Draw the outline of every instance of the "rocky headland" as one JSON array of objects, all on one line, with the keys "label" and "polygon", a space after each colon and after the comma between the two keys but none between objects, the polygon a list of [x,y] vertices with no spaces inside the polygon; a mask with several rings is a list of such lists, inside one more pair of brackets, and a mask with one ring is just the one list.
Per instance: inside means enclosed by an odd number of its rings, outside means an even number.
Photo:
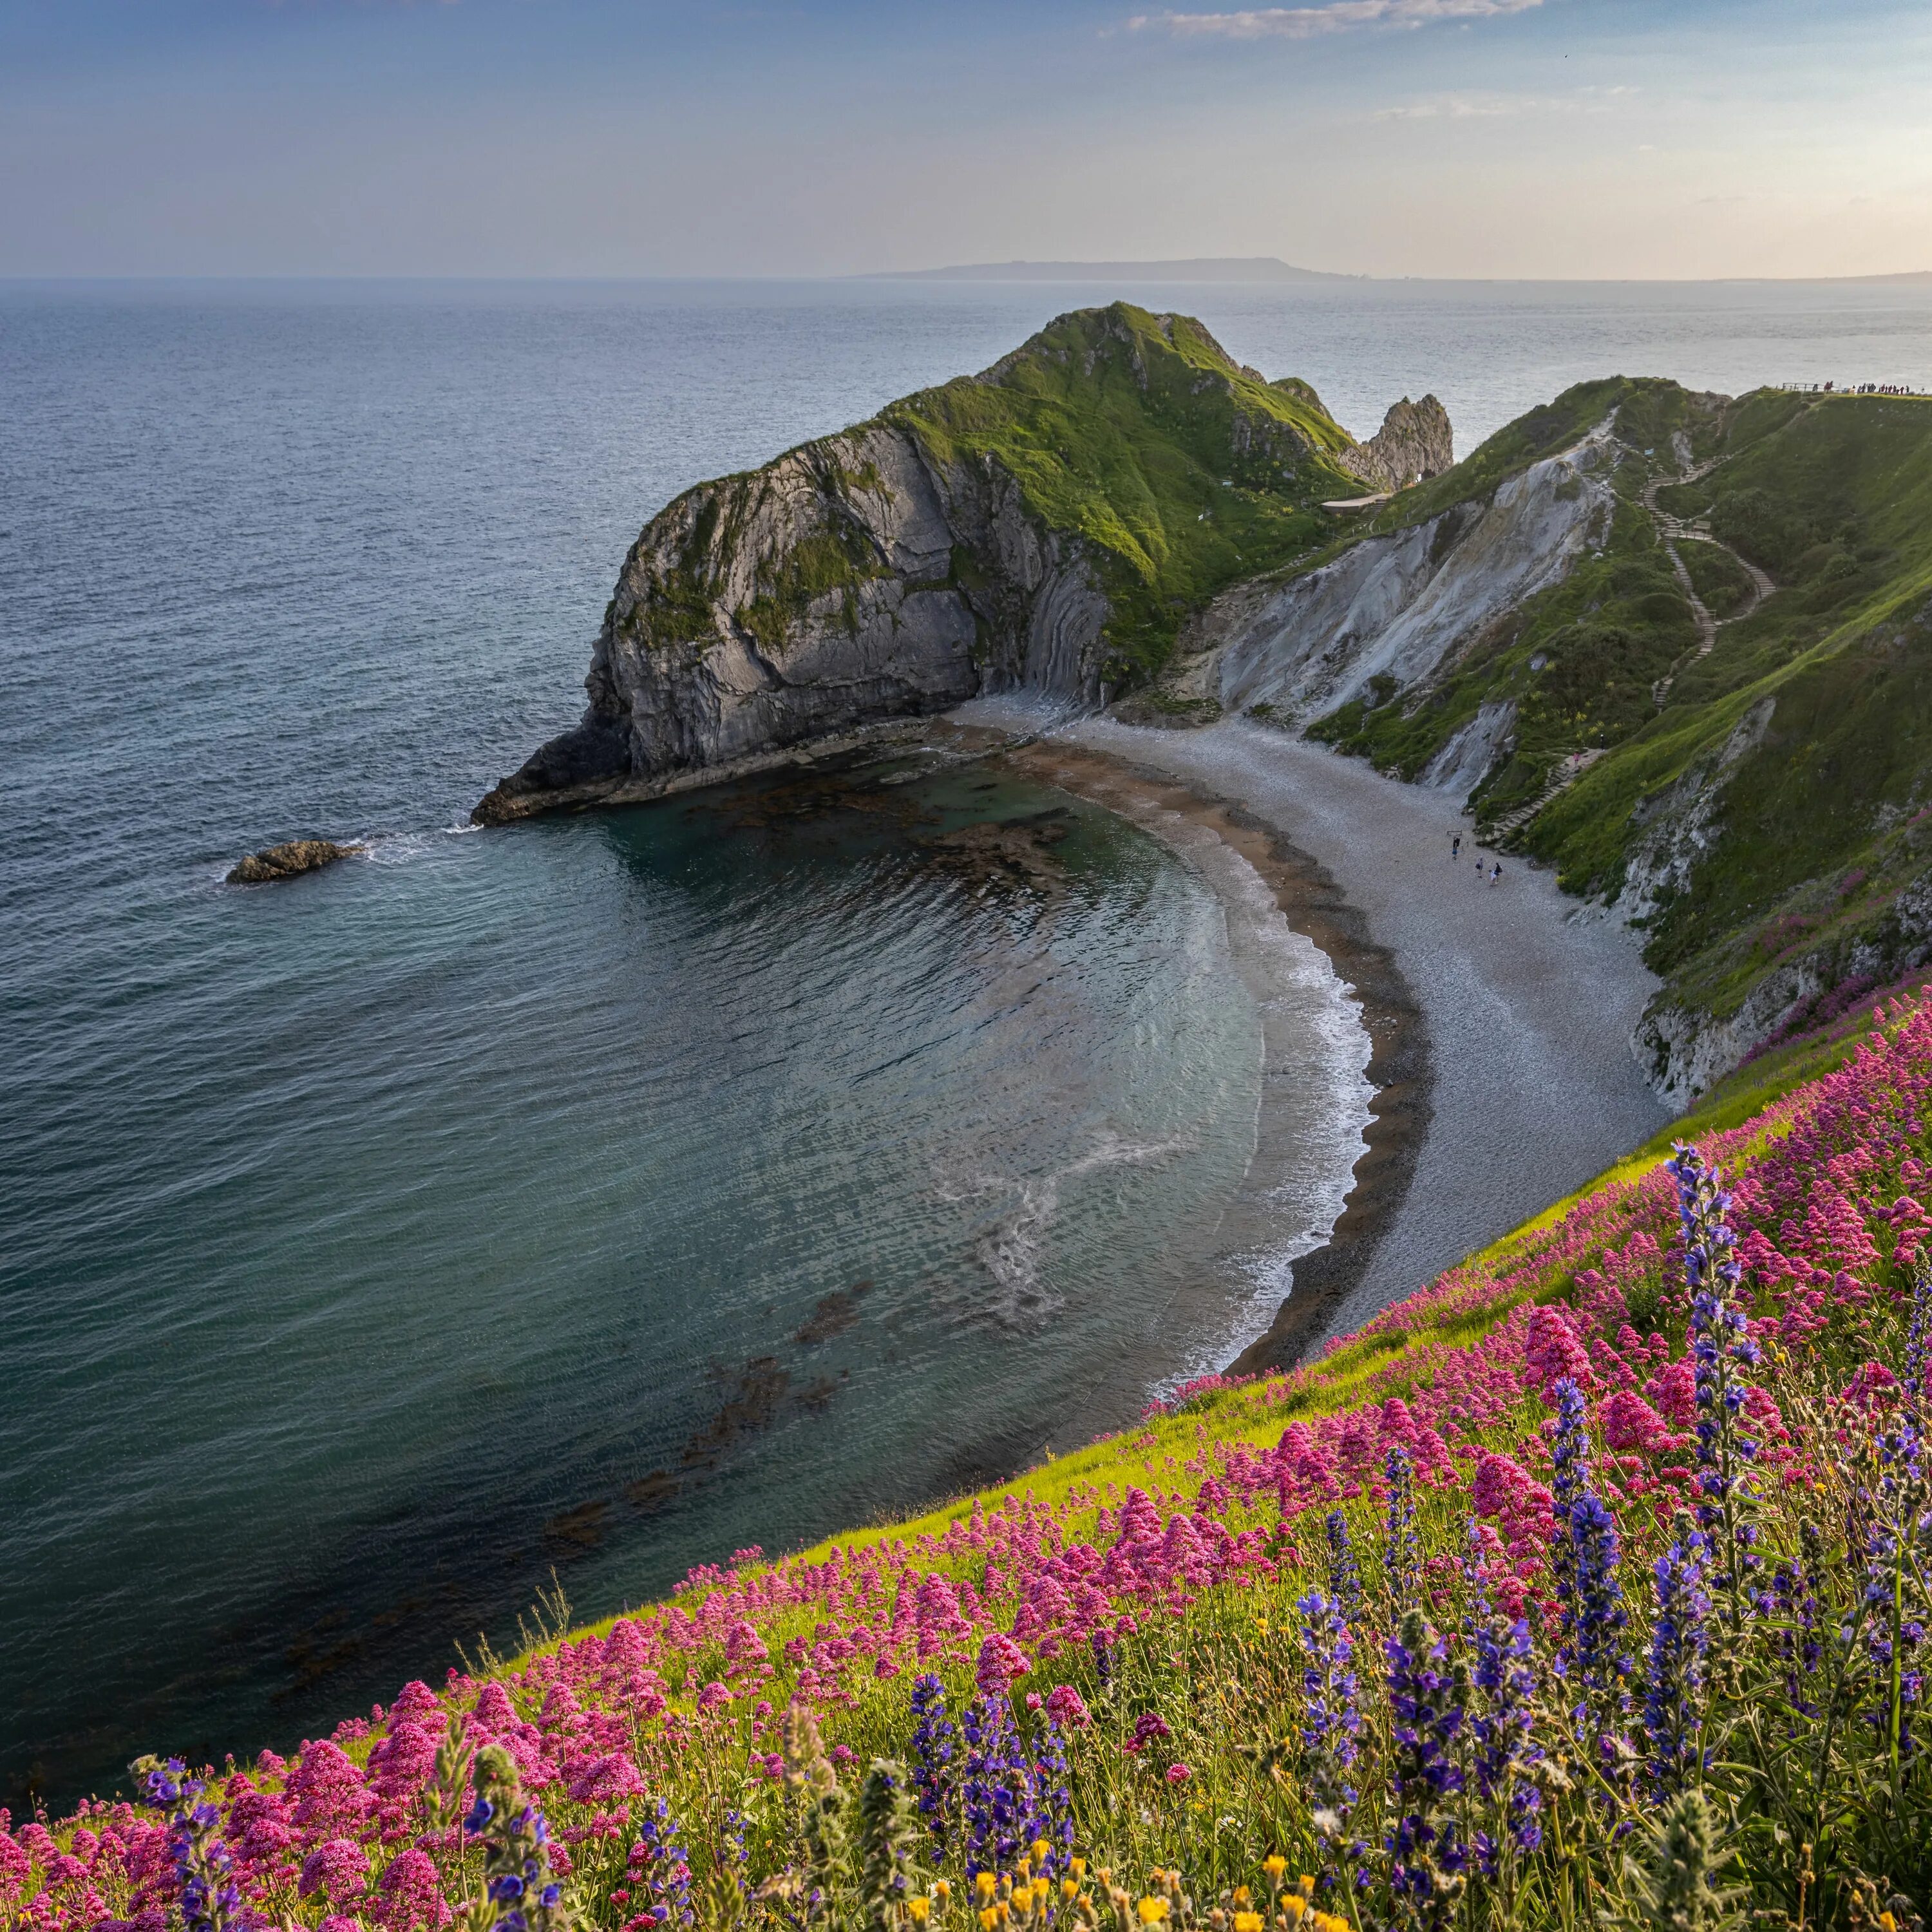
[{"label": "rocky headland", "polygon": [[986,372],[895,403],[872,422],[792,451],[761,469],[690,490],[647,524],[626,560],[594,648],[584,718],[490,792],[474,814],[486,824],[570,805],[638,799],[739,772],[888,719],[937,712],[984,692],[1025,688],[1094,704],[1148,679],[1166,662],[1182,617],[1228,583],[1311,554],[1333,538],[1319,501],[1365,484],[1390,489],[1450,466],[1450,425],[1434,398],[1397,403],[1376,437],[1358,444],[1301,381],[1270,382],[1232,360],[1196,322],[1118,305],[1065,316]]},{"label": "rocky headland", "polygon": [[1484,845],[1552,870],[1577,909],[1630,926],[1659,983],[1632,1034],[1650,1080],[1673,1105],[1709,1090],[1757,1049],[1932,958],[1932,843],[1923,742],[1931,742],[1932,404],[1910,398],[1700,394],[1665,380],[1615,378],[1576,386],[1452,464],[1449,420],[1433,398],[1395,404],[1376,436],[1356,442],[1298,379],[1268,380],[1232,359],[1196,322],[1118,304],[1064,316],[988,370],[894,403],[869,422],[684,494],[648,524],[627,558],[593,650],[586,714],[477,806],[485,824],[562,807],[644,799],[824,751],[989,693],[1028,692],[1138,723],[1193,728],[1233,713],[1328,745],[1456,802]]}]

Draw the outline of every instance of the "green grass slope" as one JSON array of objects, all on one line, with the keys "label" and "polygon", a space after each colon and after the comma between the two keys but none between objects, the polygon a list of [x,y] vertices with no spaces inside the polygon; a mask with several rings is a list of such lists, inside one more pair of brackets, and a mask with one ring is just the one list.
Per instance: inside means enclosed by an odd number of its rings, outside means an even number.
[{"label": "green grass slope", "polygon": [[1097,549],[1114,614],[1108,631],[1112,682],[1150,675],[1166,661],[1183,617],[1230,583],[1280,568],[1323,545],[1333,533],[1318,502],[1364,488],[1335,460],[1354,441],[1328,415],[1311,387],[1292,378],[1270,382],[1234,362],[1198,322],[1119,304],[1063,316],[980,377],[961,378],[891,405],[883,419],[912,433],[938,463],[994,463],[1016,478],[1029,511],[1048,528],[1078,534]]},{"label": "green grass slope", "polygon": [[[1486,703],[1515,705],[1514,748],[1474,794],[1479,821],[1558,871],[1567,889],[1608,902],[1640,874],[1648,896],[1646,959],[1667,981],[1663,1003],[1725,1019],[1771,974],[1802,959],[1820,987],[1891,977],[1922,954],[1932,898],[1932,821],[1921,823],[1932,764],[1932,404],[1916,398],[1754,393],[1728,404],[1664,382],[1618,380],[1581,385],[1500,432],[1462,464],[1385,509],[1372,528],[1397,530],[1475,498],[1616,412],[1614,512],[1604,547],[1418,689],[1382,682],[1313,728],[1312,734],[1410,778]],[[1694,589],[1720,626],[1708,652],[1645,495],[1652,488],[1658,511],[1706,528],[1719,542],[1678,544]],[[1756,605],[1743,558],[1768,574],[1777,588]],[[1593,754],[1580,778],[1544,799],[1576,753]],[[1708,473],[1680,484],[1685,453]]]}]

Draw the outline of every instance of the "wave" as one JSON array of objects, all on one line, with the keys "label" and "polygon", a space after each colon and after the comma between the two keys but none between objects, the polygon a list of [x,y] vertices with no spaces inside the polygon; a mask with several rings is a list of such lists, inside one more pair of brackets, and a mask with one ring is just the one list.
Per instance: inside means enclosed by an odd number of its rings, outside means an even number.
[{"label": "wave", "polygon": [[1101,1132],[1091,1148],[1061,1167],[1039,1176],[988,1175],[940,1184],[940,1198],[959,1202],[1006,1195],[1013,1197],[1013,1206],[974,1243],[974,1253],[998,1292],[992,1300],[975,1297],[968,1312],[1010,1330],[1028,1333],[1041,1328],[1062,1302],[1042,1274],[1045,1240],[1060,1208],[1062,1188],[1066,1183],[1114,1167],[1151,1165],[1191,1150],[1198,1144],[1192,1136],[1178,1136],[1152,1142],[1134,1140],[1108,1129]]}]

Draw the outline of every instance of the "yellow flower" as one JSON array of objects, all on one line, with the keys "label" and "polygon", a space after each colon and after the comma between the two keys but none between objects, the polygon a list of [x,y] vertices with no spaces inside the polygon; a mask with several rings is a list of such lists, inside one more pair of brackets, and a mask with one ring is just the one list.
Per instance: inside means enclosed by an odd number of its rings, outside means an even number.
[{"label": "yellow flower", "polygon": [[930,1916],[931,1902],[928,1898],[921,1895],[911,1897],[907,1901],[908,1914],[914,1924],[921,1925],[927,1923]]},{"label": "yellow flower", "polygon": [[1035,1840],[1030,1848],[1030,1856],[1034,1862],[1043,1862],[1048,1856],[1049,1847],[1048,1841],[1043,1839]]},{"label": "yellow flower", "polygon": [[1310,1875],[1304,1874],[1300,1876],[1298,1881],[1299,1889],[1305,1898],[1312,1898],[1315,1887],[1315,1879]]},{"label": "yellow flower", "polygon": [[988,1906],[980,1910],[978,1914],[978,1920],[982,1932],[995,1932],[999,1922],[999,1912],[996,1909]]},{"label": "yellow flower", "polygon": [[1264,1634],[1267,1634],[1270,1628],[1269,1619],[1264,1616],[1257,1616],[1255,1620],[1257,1628]]},{"label": "yellow flower", "polygon": [[1298,1893],[1291,1892],[1282,1902],[1295,1922],[1298,1923],[1307,1908],[1307,1902]]},{"label": "yellow flower", "polygon": [[1069,1860],[1069,1869],[1076,1878],[1084,1876],[1087,1869],[1087,1862],[1083,1857],[1076,1856]]},{"label": "yellow flower", "polygon": [[950,1900],[951,1892],[950,1882],[941,1877],[936,1880],[932,1888],[933,1896],[943,1904]]},{"label": "yellow flower", "polygon": [[1251,1910],[1240,1910],[1234,1913],[1233,1918],[1233,1932],[1263,1932],[1264,1922],[1261,1913]]},{"label": "yellow flower", "polygon": [[1153,1925],[1164,1922],[1168,1917],[1170,1908],[1166,1899],[1144,1896],[1138,1904],[1138,1915],[1142,1924]]},{"label": "yellow flower", "polygon": [[994,1892],[996,1882],[994,1876],[991,1871],[982,1870],[976,1878],[976,1889],[982,1899],[990,1899]]},{"label": "yellow flower", "polygon": [[1075,1878],[1070,1876],[1062,1880],[1060,1888],[1062,1898],[1070,1900],[1078,1895],[1079,1888],[1078,1882]]},{"label": "yellow flower", "polygon": [[1284,1856],[1274,1854],[1263,1862],[1263,1868],[1271,1880],[1278,1881],[1286,1871],[1287,1862]]},{"label": "yellow flower", "polygon": [[1889,1910],[1881,1912],[1876,1922],[1880,1932],[1898,1932],[1895,1916]]}]

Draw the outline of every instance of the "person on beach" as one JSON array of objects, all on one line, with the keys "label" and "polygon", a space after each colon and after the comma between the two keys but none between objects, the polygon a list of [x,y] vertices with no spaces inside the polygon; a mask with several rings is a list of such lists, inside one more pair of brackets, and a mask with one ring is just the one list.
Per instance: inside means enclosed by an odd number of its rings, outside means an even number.
[{"label": "person on beach", "polygon": [[1460,833],[1452,833],[1451,837],[1451,854],[1452,862],[1460,859]]},{"label": "person on beach", "polygon": [[1490,876],[1490,882],[1492,887],[1498,883],[1502,874],[1502,868],[1498,860],[1495,864]]}]

